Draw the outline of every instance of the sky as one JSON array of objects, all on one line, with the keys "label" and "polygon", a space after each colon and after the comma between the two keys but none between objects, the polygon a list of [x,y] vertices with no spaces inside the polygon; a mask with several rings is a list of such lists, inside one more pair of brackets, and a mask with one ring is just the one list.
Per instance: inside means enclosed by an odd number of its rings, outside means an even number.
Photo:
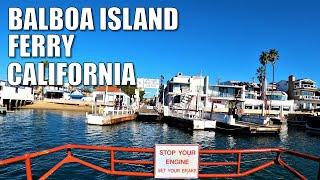
[{"label": "sky", "polygon": [[[224,81],[230,80],[251,81],[256,77],[256,70],[259,65],[259,55],[262,51],[274,48],[279,51],[280,58],[276,65],[275,80],[287,80],[289,75],[294,75],[298,78],[310,78],[320,82],[320,0],[258,0],[163,0],[159,1],[141,0],[119,0],[115,1],[107,0],[90,1],[86,0],[23,0],[0,1],[1,16],[0,27],[0,79],[6,80],[7,67],[10,62],[38,62],[46,59],[51,62],[133,62],[135,66],[136,77],[159,78],[161,74],[168,80],[179,72],[188,75],[210,75],[210,84],[216,84],[217,80]],[[25,8],[27,7],[44,8],[57,7],[65,8],[73,6],[79,8],[90,7],[94,10],[95,23],[98,28],[99,8],[104,7],[109,8],[114,6],[122,8],[128,7],[133,9],[137,7],[176,7],[179,12],[179,29],[175,31],[151,31],[145,32],[141,31],[129,32],[120,31],[116,32],[109,31],[103,32],[99,30],[82,32],[78,31],[73,32],[63,31],[53,33],[62,34],[75,34],[76,38],[73,48],[73,56],[69,58],[8,58],[8,34],[36,34],[43,33],[30,31],[20,32],[9,32],[8,27],[8,7],[15,7]],[[271,67],[268,67],[268,77],[271,81]],[[45,35],[51,32],[44,32]]]}]

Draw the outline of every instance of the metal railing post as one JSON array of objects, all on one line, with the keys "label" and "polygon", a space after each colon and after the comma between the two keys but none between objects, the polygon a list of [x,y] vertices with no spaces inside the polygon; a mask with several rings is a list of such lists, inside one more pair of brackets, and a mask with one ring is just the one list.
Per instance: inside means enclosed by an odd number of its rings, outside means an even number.
[{"label": "metal railing post", "polygon": [[67,156],[72,156],[71,148],[67,148]]},{"label": "metal railing post", "polygon": [[111,171],[113,172],[115,169],[114,164],[115,166],[114,159],[114,150],[111,150],[110,153],[110,161]]},{"label": "metal railing post", "polygon": [[28,155],[27,153],[25,162],[26,174],[27,180],[32,180],[32,173],[31,166],[31,162],[29,154]]},{"label": "metal railing post", "polygon": [[241,168],[240,170],[241,166],[241,153],[238,153],[237,160],[237,174],[240,174],[241,172]]},{"label": "metal railing post", "polygon": [[280,164],[280,163],[281,155],[280,157],[281,153],[279,152],[277,152],[276,163],[279,164]]}]

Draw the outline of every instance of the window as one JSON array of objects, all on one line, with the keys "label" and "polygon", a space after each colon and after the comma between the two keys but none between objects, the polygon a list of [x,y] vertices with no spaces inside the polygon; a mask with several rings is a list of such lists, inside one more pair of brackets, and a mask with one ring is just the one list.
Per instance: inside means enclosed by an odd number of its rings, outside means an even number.
[{"label": "window", "polygon": [[283,111],[290,111],[290,106],[284,106],[283,109]]},{"label": "window", "polygon": [[306,96],[314,96],[314,92],[305,91],[301,91],[301,95]]},{"label": "window", "polygon": [[3,89],[3,86],[0,86],[0,91],[4,90]]},{"label": "window", "polygon": [[103,94],[97,94],[96,96],[96,100],[101,100],[102,102],[103,98]]},{"label": "window", "polygon": [[255,110],[259,110],[260,108],[260,106],[259,105],[255,105],[254,108]]},{"label": "window", "polygon": [[174,97],[173,102],[176,103],[180,103],[181,96],[179,95],[178,95]]}]

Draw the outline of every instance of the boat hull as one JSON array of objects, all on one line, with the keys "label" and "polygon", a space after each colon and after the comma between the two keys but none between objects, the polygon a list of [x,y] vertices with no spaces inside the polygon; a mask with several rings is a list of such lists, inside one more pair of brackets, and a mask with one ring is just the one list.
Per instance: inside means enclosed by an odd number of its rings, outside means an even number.
[{"label": "boat hull", "polygon": [[310,130],[320,131],[320,116],[312,116],[308,118],[306,124],[306,128]]}]

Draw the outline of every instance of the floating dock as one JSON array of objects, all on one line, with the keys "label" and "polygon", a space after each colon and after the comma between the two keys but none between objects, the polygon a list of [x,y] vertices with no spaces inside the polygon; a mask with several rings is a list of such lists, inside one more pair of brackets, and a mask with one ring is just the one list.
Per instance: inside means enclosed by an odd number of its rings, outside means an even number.
[{"label": "floating dock", "polygon": [[106,125],[110,125],[117,124],[123,122],[135,120],[137,116],[137,114],[132,114],[114,115],[109,115],[105,116],[92,114],[86,114],[87,122],[87,124],[94,125],[99,125],[101,126]]},{"label": "floating dock", "polygon": [[276,134],[280,133],[281,127],[280,125],[266,125],[249,122],[239,121],[234,118],[233,115],[229,115],[224,113],[215,113],[211,114],[205,114],[206,119],[209,119],[216,120],[216,130],[219,131],[228,133],[245,134]]},{"label": "floating dock", "polygon": [[281,126],[279,125],[260,125],[252,123],[240,121],[237,121],[233,124],[228,124],[224,122],[221,122],[217,121],[216,130],[219,131],[228,133],[245,134],[276,134],[280,133],[281,129]]}]

